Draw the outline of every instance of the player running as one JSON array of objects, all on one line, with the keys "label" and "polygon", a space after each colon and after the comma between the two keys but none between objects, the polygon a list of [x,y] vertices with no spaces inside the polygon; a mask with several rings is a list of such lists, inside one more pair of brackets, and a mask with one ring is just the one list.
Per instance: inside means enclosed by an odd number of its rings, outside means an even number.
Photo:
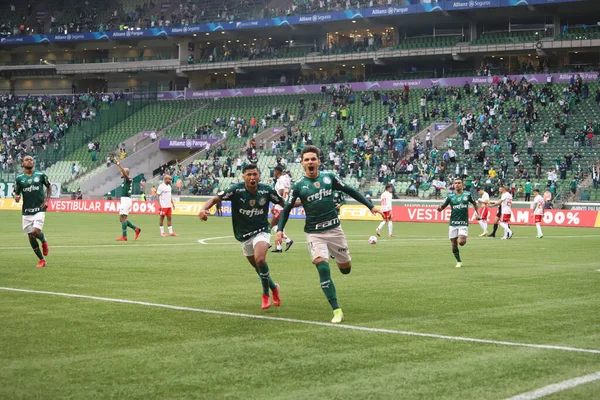
[{"label": "player running", "polygon": [[531,209],[533,210],[533,214],[535,223],[537,230],[537,234],[536,238],[543,238],[543,233],[541,227],[541,223],[543,219],[544,213],[545,202],[544,198],[540,194],[540,190],[537,188],[533,190],[534,194],[534,199],[531,205]]},{"label": "player running", "polygon": [[[278,194],[285,200],[287,200],[291,186],[291,179],[289,175],[283,171],[281,166],[277,165],[274,169],[274,176],[276,180],[275,189]],[[283,209],[282,205],[276,204],[273,209],[273,215],[271,221],[271,229],[275,232],[277,232],[277,225],[279,221],[281,212]],[[286,242],[286,250],[287,252],[294,242],[283,231],[283,237]],[[276,244],[276,249],[271,251],[275,253],[282,253],[282,244]]]},{"label": "player running", "polygon": [[393,233],[392,216],[393,218],[392,209],[392,192],[393,188],[391,184],[385,185],[385,189],[381,196],[380,200],[381,202],[381,208],[383,220],[379,225],[376,231],[377,236],[381,236],[380,233],[381,228],[385,226],[386,222],[388,223],[388,227],[389,237],[394,237]]},{"label": "player running", "polygon": [[159,208],[160,215],[159,224],[161,237],[166,237],[163,224],[166,215],[168,228],[169,236],[175,237],[180,235],[173,232],[172,223],[172,211],[175,207],[172,198],[172,186],[171,188],[172,177],[168,174],[163,177],[163,183],[160,184],[157,190],[157,194],[159,199],[160,210]]},{"label": "player running", "polygon": [[499,224],[504,230],[504,235],[501,240],[511,239],[513,235],[513,231],[511,230],[509,225],[512,214],[512,201],[513,199],[506,185],[502,185],[499,189],[500,193],[502,194],[501,199],[495,202],[491,202],[490,205],[493,206],[501,205],[500,211],[502,215]]},{"label": "player running", "polygon": [[[36,268],[42,268],[46,266],[46,261],[44,257],[48,255],[49,249],[47,240],[42,230],[45,219],[45,213],[51,193],[51,186],[45,173],[43,172],[34,170],[35,163],[33,157],[29,156],[25,156],[22,161],[23,173],[17,176],[15,181],[14,198],[16,204],[20,202],[21,197],[23,197],[22,216],[22,228],[24,233],[28,236],[31,247],[39,260]],[[39,249],[38,239],[42,244],[42,250]]]},{"label": "player running", "polygon": [[489,235],[489,233],[487,229],[488,225],[487,219],[489,215],[489,210],[488,205],[490,200],[489,195],[482,187],[477,187],[477,191],[480,197],[477,202],[481,207],[479,212],[481,217],[479,221],[480,225],[484,232],[478,236],[485,237]]},{"label": "player running", "polygon": [[128,220],[128,215],[132,206],[132,201],[131,197],[132,191],[132,181],[129,175],[130,173],[129,168],[123,168],[119,160],[115,158],[114,161],[121,173],[122,179],[121,187],[122,191],[120,203],[120,219],[122,230],[122,236],[116,239],[116,241],[127,241],[127,228],[129,227],[135,231],[135,239],[137,240],[141,232],[141,228],[136,227],[133,223]]},{"label": "player running", "polygon": [[263,291],[261,309],[268,309],[271,305],[269,290],[271,290],[274,306],[280,306],[279,286],[271,279],[266,258],[267,252],[270,245],[270,231],[268,217],[269,203],[284,205],[283,198],[270,186],[259,182],[260,176],[257,166],[249,163],[242,169],[244,182],[233,184],[226,191],[222,191],[205,203],[198,214],[201,221],[208,221],[208,210],[214,205],[226,200],[231,200],[232,222],[235,239],[242,243],[242,252],[258,274],[261,280]]},{"label": "player running", "polygon": [[318,271],[322,289],[333,310],[333,316],[332,323],[342,323],[344,315],[338,303],[335,286],[331,278],[328,260],[330,253],[332,253],[340,270],[344,274],[349,274],[351,270],[351,259],[346,239],[341,227],[340,222],[333,199],[334,190],[339,190],[349,195],[370,209],[373,214],[381,214],[380,210],[356,190],[344,184],[333,173],[319,172],[320,160],[320,151],[316,146],[308,145],[301,152],[302,165],[305,171],[305,176],[293,185],[279,221],[275,242],[281,243],[283,236],[282,232],[288,220],[289,214],[297,199],[300,199],[305,211],[306,218],[304,230],[306,234],[312,261]]},{"label": "player running", "polygon": [[441,212],[449,205],[452,209],[449,223],[449,238],[451,242],[452,252],[457,261],[456,268],[459,268],[463,266],[458,246],[463,246],[467,243],[468,231],[469,217],[468,213],[469,203],[473,204],[477,221],[481,218],[479,214],[477,203],[473,199],[470,192],[463,191],[463,182],[461,178],[455,178],[453,182],[454,189],[454,193],[448,195],[444,203],[438,207],[437,211]]}]

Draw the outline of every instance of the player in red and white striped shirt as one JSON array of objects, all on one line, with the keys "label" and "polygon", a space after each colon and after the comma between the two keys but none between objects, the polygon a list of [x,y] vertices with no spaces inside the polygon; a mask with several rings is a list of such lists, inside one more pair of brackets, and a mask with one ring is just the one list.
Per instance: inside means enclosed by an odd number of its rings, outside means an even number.
[{"label": "player in red and white striped shirt", "polygon": [[393,233],[393,229],[392,216],[393,218],[392,209],[392,193],[393,189],[391,183],[385,186],[385,191],[381,195],[381,208],[383,220],[379,225],[376,231],[377,236],[380,236],[380,231],[384,226],[387,221],[388,227],[389,237],[394,237]]}]

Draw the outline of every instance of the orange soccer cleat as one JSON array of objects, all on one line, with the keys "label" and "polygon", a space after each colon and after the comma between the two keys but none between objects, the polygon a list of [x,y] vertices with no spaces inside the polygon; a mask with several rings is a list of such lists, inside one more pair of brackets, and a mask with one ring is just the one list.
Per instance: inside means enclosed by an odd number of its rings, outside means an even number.
[{"label": "orange soccer cleat", "polygon": [[270,308],[271,304],[269,295],[263,294],[262,297],[262,303],[261,307],[263,310],[266,309]]},{"label": "orange soccer cleat", "polygon": [[141,228],[136,228],[135,231],[135,239],[136,241],[139,237],[141,232]]},{"label": "orange soccer cleat", "polygon": [[280,288],[278,284],[277,284],[275,290],[272,290],[273,303],[276,307],[280,306],[281,303],[279,289]]},{"label": "orange soccer cleat", "polygon": [[46,265],[46,260],[43,260],[43,259],[39,261],[37,265],[37,268],[44,268]]},{"label": "orange soccer cleat", "polygon": [[127,241],[127,237],[124,236],[120,236],[122,237],[116,238],[116,241]]},{"label": "orange soccer cleat", "polygon": [[174,237],[180,236],[178,235],[180,234],[172,233],[170,234],[169,235],[169,236]]},{"label": "orange soccer cleat", "polygon": [[49,253],[49,249],[48,244],[49,243],[45,242],[43,243],[42,244],[42,251],[44,256],[47,256]]}]

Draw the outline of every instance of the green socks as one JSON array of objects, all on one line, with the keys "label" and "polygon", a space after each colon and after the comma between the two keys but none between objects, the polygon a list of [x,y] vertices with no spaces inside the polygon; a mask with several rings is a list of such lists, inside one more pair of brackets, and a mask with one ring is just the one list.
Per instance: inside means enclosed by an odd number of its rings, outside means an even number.
[{"label": "green socks", "polygon": [[323,261],[316,264],[320,279],[321,287],[327,299],[334,310],[340,308],[337,301],[336,290],[332,279],[331,281],[329,264]]},{"label": "green socks", "polygon": [[47,241],[43,232],[41,230],[40,232],[39,239],[42,243],[46,243]]},{"label": "green socks", "polygon": [[30,238],[30,244],[34,252],[39,259],[43,261],[44,257],[41,250],[40,249],[38,242],[36,238]]},{"label": "green socks", "polygon": [[128,220],[126,221],[121,223],[122,229],[122,235],[123,237],[127,237],[127,227],[128,227],[134,230],[136,229],[135,225],[134,225]]},{"label": "green socks", "polygon": [[262,265],[257,267],[257,271],[262,283],[263,290],[263,294],[268,295],[269,293],[269,289],[274,290],[277,288],[276,283],[272,280],[270,276],[268,264],[266,262]]},{"label": "green socks", "polygon": [[458,248],[452,248],[452,252],[455,257],[457,261],[458,262],[462,262],[460,257],[459,250]]}]

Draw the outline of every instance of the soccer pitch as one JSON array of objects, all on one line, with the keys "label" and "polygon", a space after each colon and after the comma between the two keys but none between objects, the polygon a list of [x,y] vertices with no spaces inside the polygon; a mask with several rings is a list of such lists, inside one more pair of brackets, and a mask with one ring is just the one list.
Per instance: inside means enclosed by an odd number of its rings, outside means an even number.
[{"label": "soccer pitch", "polygon": [[[316,269],[311,265],[300,220],[290,220],[287,234],[296,241],[288,253],[267,255],[272,277],[281,286],[282,306],[260,310],[261,287],[259,278],[241,254],[240,245],[233,239],[230,218],[210,218],[205,224],[192,217],[173,217],[173,226],[179,237],[159,237],[158,216],[131,215],[131,220],[143,229],[140,240],[117,244],[120,228],[117,215],[48,213],[44,230],[51,246],[46,269],[35,269],[37,260],[21,230],[21,215],[16,212],[1,212],[0,217],[0,399],[39,398],[115,398],[350,399],[502,399],[600,371],[600,230],[544,227],[544,239],[536,239],[535,227],[516,227],[513,240],[479,238],[480,226],[471,224],[469,241],[461,251],[464,268],[455,269],[445,224],[394,224],[395,238],[382,237],[375,246],[367,243],[378,222],[343,222],[353,260],[352,274],[342,275],[332,264],[332,275],[346,319],[341,327],[328,324],[332,312],[321,290]],[[600,397],[600,379],[583,385],[565,384],[550,399],[588,399]]]}]

